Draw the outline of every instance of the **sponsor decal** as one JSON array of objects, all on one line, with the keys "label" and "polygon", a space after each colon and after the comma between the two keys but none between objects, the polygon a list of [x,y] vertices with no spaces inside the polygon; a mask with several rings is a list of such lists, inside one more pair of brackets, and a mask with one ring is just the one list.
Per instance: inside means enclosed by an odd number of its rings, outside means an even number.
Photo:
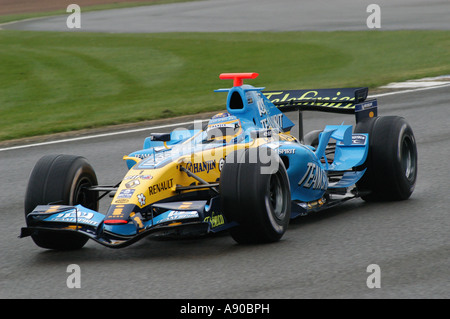
[{"label": "sponsor decal", "polygon": [[361,134],[353,134],[352,137],[352,144],[364,145],[366,141],[366,137],[368,136]]},{"label": "sponsor decal", "polygon": [[344,108],[353,107],[354,96],[345,96],[341,91],[333,92],[335,96],[320,97],[318,91],[314,90],[305,91],[303,90],[285,90],[287,91],[271,92],[264,92],[264,95],[273,103],[282,102],[286,102],[300,100],[306,100],[311,99],[312,101],[316,101],[315,104],[325,107]]},{"label": "sponsor decal", "polygon": [[203,162],[196,163],[188,162],[186,165],[186,169],[187,169],[193,173],[205,172],[208,173],[213,169],[216,169],[217,165],[215,160],[212,160]]},{"label": "sponsor decal", "polygon": [[131,176],[126,176],[125,175],[124,180],[127,180],[142,179],[145,180],[152,179],[154,177],[150,175],[129,175]]},{"label": "sponsor decal", "polygon": [[73,210],[69,212],[60,213],[51,218],[52,221],[56,221],[72,223],[79,223],[91,225],[95,226],[98,225],[98,221],[92,220],[94,218],[94,214],[90,212],[75,211]]},{"label": "sponsor decal", "polygon": [[264,116],[267,112],[266,108],[265,107],[264,103],[262,99],[258,99],[257,101],[257,105],[259,114],[260,117]]},{"label": "sponsor decal", "polygon": [[167,216],[167,217],[160,220],[155,223],[156,224],[175,220],[191,218],[195,218],[199,217],[199,216],[197,211],[176,211],[172,210],[171,212],[170,210]]},{"label": "sponsor decal", "polygon": [[295,149],[279,149],[277,150],[279,155],[295,154]]},{"label": "sponsor decal", "polygon": [[297,185],[302,186],[305,188],[317,190],[318,189],[322,190],[326,190],[328,185],[328,179],[326,174],[316,163],[309,162],[307,165],[307,170],[304,175],[301,179]]},{"label": "sponsor decal", "polygon": [[130,217],[132,221],[135,225],[137,228],[139,232],[145,229],[143,228],[145,227],[142,220],[142,215],[139,213],[132,212],[130,215]]},{"label": "sponsor decal", "polygon": [[237,122],[230,122],[228,123],[224,123],[212,124],[208,126],[207,131],[217,128],[225,128],[238,129],[240,126],[241,125]]},{"label": "sponsor decal", "polygon": [[215,215],[215,214],[216,213],[212,212],[211,216],[209,216],[205,217],[204,221],[210,223],[212,228],[214,228],[222,225],[225,223],[224,218],[222,214]]},{"label": "sponsor decal", "polygon": [[109,217],[112,218],[124,218],[123,210],[124,206],[122,205],[118,205],[120,206],[115,207],[113,212],[112,213]]},{"label": "sponsor decal", "polygon": [[321,198],[321,199],[315,201],[309,202],[307,204],[308,209],[310,209],[322,206],[324,203],[325,205],[326,200],[325,198]]},{"label": "sponsor decal", "polygon": [[[280,132],[279,136],[280,140],[288,141],[291,142],[295,142],[296,140],[296,138],[291,135],[285,134],[281,134]],[[295,149],[294,152],[295,154]]]},{"label": "sponsor decal", "polygon": [[125,189],[121,190],[121,191],[117,197],[119,199],[123,198],[127,199],[131,198],[135,191],[134,189]]},{"label": "sponsor decal", "polygon": [[153,185],[149,187],[149,195],[154,195],[162,191],[168,190],[169,189],[173,187],[173,178],[166,180]]},{"label": "sponsor decal", "polygon": [[134,180],[130,180],[132,181],[126,183],[125,186],[127,188],[134,188],[140,184],[139,180],[135,179]]},{"label": "sponsor decal", "polygon": [[141,207],[145,205],[146,203],[146,198],[144,194],[141,193],[137,195],[138,201],[141,206]]},{"label": "sponsor decal", "polygon": [[223,167],[225,163],[225,162],[224,158],[222,158],[219,160],[219,164],[218,168],[221,173]]},{"label": "sponsor decal", "polygon": [[60,207],[61,206],[51,206],[50,208],[45,211],[45,213],[53,213],[57,212]]},{"label": "sponsor decal", "polygon": [[368,109],[374,106],[374,103],[372,102],[367,102],[363,104],[361,104],[361,109],[364,110]]},{"label": "sponsor decal", "polygon": [[283,114],[276,114],[272,116],[265,118],[260,121],[261,126],[264,128],[271,128],[271,121],[275,122],[279,127],[283,127]]},{"label": "sponsor decal", "polygon": [[253,102],[253,100],[252,93],[248,91],[244,94],[246,94],[247,103],[250,104],[254,103]]},{"label": "sponsor decal", "polygon": [[143,153],[141,154],[134,154],[133,157],[141,159],[144,159],[149,157],[153,154]]},{"label": "sponsor decal", "polygon": [[191,202],[182,202],[182,204],[178,206],[178,209],[189,209],[193,203]]},{"label": "sponsor decal", "polygon": [[75,217],[88,219],[92,219],[94,216],[94,214],[89,212],[83,212],[77,211],[76,214],[73,210],[72,212],[61,213],[61,214],[56,215],[56,218],[66,219],[69,218],[75,218]]},{"label": "sponsor decal", "polygon": [[262,119],[260,121],[262,128],[267,129],[265,128],[270,128],[272,127],[271,123],[276,123],[279,127],[283,127],[283,114],[277,114],[270,116],[269,115],[263,100],[261,98],[257,100],[257,106],[259,114],[259,115]]}]

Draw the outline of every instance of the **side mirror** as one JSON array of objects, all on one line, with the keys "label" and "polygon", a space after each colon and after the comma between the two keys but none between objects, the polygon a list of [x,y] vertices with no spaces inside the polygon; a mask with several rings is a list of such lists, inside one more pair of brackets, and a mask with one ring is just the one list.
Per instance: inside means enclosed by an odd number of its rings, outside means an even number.
[{"label": "side mirror", "polygon": [[159,141],[166,142],[170,141],[171,137],[171,134],[169,133],[151,133],[150,136],[150,140],[153,141]]}]

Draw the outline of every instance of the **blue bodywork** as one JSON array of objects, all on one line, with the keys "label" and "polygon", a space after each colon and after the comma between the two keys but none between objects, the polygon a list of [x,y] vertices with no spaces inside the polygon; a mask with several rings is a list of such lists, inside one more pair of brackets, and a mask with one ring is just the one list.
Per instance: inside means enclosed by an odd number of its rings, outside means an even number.
[{"label": "blue bodywork", "polygon": [[[317,147],[302,144],[299,139],[293,138],[290,132],[295,124],[272,101],[267,98],[263,87],[255,87],[245,84],[230,88],[214,90],[218,93],[222,92],[227,93],[227,99],[226,106],[227,112],[239,118],[245,133],[245,138],[239,142],[244,143],[252,139],[252,132],[268,130],[287,135],[288,139],[278,139],[266,146],[276,150],[285,163],[289,163],[287,170],[291,187],[292,211],[292,218],[306,214],[311,210],[318,208],[307,204],[323,200],[317,206],[325,203],[324,195],[331,190],[345,189],[351,187],[361,178],[366,170],[352,171],[352,169],[364,163],[368,153],[368,134],[352,134],[352,125],[327,125],[320,134]],[[372,116],[376,115],[377,100],[356,104],[349,97],[343,107],[355,113],[358,120],[368,116],[372,111]],[[164,152],[164,143],[147,138],[142,149],[129,155],[133,157],[151,157],[160,152]],[[173,131],[167,146],[174,146],[197,134],[200,130]],[[354,93],[356,89],[327,89],[313,91],[317,94],[330,95],[338,90],[344,92],[344,96]],[[202,137],[200,136],[190,149],[185,152],[194,152],[214,146],[202,144]],[[334,183],[327,182],[330,172],[344,172],[340,180]],[[327,158],[326,151],[330,141],[335,142],[335,150],[333,160]],[[131,161],[127,161],[128,168],[132,167],[135,163]],[[168,162],[181,154],[166,159]],[[296,91],[285,91],[292,95]],[[300,92],[304,95],[309,91]]]},{"label": "blue bodywork", "polygon": [[[301,142],[303,136],[295,137],[289,133],[295,124],[284,114],[284,108],[303,110],[342,112],[355,114],[357,122],[367,117],[377,116],[377,100],[366,101],[367,88],[288,91],[264,91],[264,88],[244,84],[214,91],[227,93],[226,111],[240,120],[243,132],[242,137],[232,143],[248,143],[262,136],[269,137],[269,142],[263,145],[276,151],[285,165],[290,185],[291,195],[291,219],[338,204],[343,201],[358,196],[349,191],[366,171],[353,169],[364,163],[368,155],[369,135],[360,133],[354,134],[352,125],[328,125],[319,133],[317,145],[306,145]],[[124,224],[113,224],[107,222],[118,206],[112,205],[106,215],[80,206],[39,206],[27,216],[28,223],[32,227],[22,228],[22,238],[36,231],[76,231],[106,246],[117,248],[124,247],[150,234],[173,235],[216,232],[235,226],[235,222],[226,221],[221,213],[220,196],[216,195],[206,200],[200,199],[191,201],[187,208],[180,199],[155,203],[150,206],[152,211],[142,211],[135,205],[125,205],[120,214],[128,218]],[[202,150],[227,146],[223,144],[203,144],[205,132],[199,127],[192,130],[176,130],[158,139],[151,137],[145,139],[142,150],[131,153],[125,158],[128,169],[143,169],[160,168],[185,154],[191,154]],[[176,147],[187,140],[191,141],[190,148]],[[144,213],[152,217],[143,218]],[[172,227],[179,222],[182,226]],[[132,158],[139,158],[143,161],[136,161]]]}]

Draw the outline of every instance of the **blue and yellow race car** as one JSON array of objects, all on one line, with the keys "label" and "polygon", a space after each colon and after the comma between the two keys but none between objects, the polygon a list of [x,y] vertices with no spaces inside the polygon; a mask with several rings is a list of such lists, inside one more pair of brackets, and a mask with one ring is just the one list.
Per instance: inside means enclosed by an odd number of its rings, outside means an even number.
[{"label": "blue and yellow race car", "polygon": [[[370,201],[408,199],[413,192],[417,174],[417,147],[411,127],[403,118],[395,116],[377,117],[377,100],[367,100],[368,88],[266,91],[243,83],[243,79],[255,79],[258,73],[223,73],[219,78],[233,80],[233,87],[216,91],[227,93],[226,111],[213,116],[206,124],[195,125],[189,129],[177,129],[170,133],[155,133],[145,139],[143,149],[124,156],[129,171],[116,186],[100,186],[93,168],[83,157],[68,155],[47,155],[39,160],[31,173],[25,199],[26,227],[21,229],[21,237],[31,236],[36,245],[44,248],[64,250],[82,248],[89,239],[111,248],[125,247],[147,236],[184,238],[226,231],[239,243],[266,243],[280,240],[287,229],[291,219],[329,208],[354,198]],[[323,129],[303,134],[301,113],[307,110],[355,114],[356,125],[328,125]],[[294,123],[286,116],[285,111],[296,111],[299,117],[299,135],[294,137],[291,133]],[[99,200],[108,194],[114,198],[105,213],[98,212]]]}]

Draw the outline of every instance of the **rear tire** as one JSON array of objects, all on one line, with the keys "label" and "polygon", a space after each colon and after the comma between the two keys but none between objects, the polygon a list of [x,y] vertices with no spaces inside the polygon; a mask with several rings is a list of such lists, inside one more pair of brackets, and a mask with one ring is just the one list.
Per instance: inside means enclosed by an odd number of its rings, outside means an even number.
[{"label": "rear tire", "polygon": [[224,215],[228,220],[237,222],[238,226],[231,228],[230,233],[233,239],[240,244],[265,243],[279,241],[287,229],[290,219],[291,207],[290,186],[285,166],[279,156],[270,149],[267,149],[268,158],[263,161],[260,154],[265,151],[244,149],[231,153],[226,159],[221,174],[220,185],[221,201]]},{"label": "rear tire", "polygon": [[305,145],[309,145],[315,148],[317,148],[317,147],[319,143],[319,136],[322,131],[323,130],[313,130],[315,131],[311,131],[306,134],[305,135],[303,139],[303,144]]},{"label": "rear tire", "polygon": [[[68,155],[46,155],[37,162],[30,176],[25,197],[25,219],[31,213],[36,206],[49,204],[74,206],[80,204],[85,207],[97,211],[98,209],[97,192],[87,192],[84,188],[87,186],[93,186],[98,184],[95,172],[91,166],[83,157]],[[33,241],[40,247],[49,249],[66,250],[81,249],[89,239],[75,232],[73,234],[65,233],[36,231],[32,236]]]},{"label": "rear tire", "polygon": [[365,163],[359,169],[367,168],[366,172],[361,179],[356,185],[358,190],[362,193],[369,192],[361,197],[365,200],[370,201],[393,200],[404,200],[409,198],[414,190],[417,176],[417,147],[413,132],[410,126],[403,118],[396,116],[388,116],[384,117],[368,118],[358,123],[355,128],[355,133],[369,133],[369,149],[368,156]]}]

